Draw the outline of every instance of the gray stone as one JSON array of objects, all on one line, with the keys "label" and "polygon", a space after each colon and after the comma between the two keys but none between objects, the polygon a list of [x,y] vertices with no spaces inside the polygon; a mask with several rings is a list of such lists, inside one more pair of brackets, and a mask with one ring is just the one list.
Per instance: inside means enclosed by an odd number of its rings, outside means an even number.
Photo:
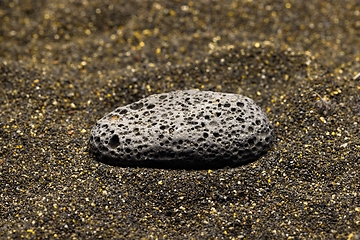
[{"label": "gray stone", "polygon": [[150,165],[154,163],[167,164],[174,167],[180,163],[191,167],[191,164],[207,166],[217,165],[221,166],[241,163],[258,157],[270,148],[273,137],[273,129],[264,112],[249,98],[235,94],[193,90],[187,90],[153,95],[123,107],[119,107],[99,120],[91,130],[90,145],[92,152],[96,154],[100,160],[117,165],[132,166]]}]

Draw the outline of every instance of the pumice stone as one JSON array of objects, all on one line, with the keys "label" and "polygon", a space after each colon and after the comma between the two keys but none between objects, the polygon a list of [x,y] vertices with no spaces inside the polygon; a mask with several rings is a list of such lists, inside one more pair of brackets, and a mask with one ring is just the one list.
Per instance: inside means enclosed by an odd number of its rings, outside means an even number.
[{"label": "pumice stone", "polygon": [[130,104],[116,109],[99,120],[91,130],[90,141],[90,150],[102,161],[113,165],[128,166],[138,166],[191,167],[196,166],[205,167],[238,165],[257,158],[271,147],[273,136],[273,129],[267,117],[260,107],[256,105],[252,99],[237,94],[192,90],[185,90],[153,95]]}]

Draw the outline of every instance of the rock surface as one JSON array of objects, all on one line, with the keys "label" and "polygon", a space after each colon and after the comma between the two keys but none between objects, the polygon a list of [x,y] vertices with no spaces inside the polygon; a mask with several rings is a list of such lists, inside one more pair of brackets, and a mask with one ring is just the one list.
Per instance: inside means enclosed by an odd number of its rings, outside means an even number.
[{"label": "rock surface", "polygon": [[264,112],[249,98],[235,94],[193,90],[186,90],[154,95],[150,96],[139,101],[116,109],[98,121],[91,131],[90,142],[91,149],[101,159],[116,165],[139,165],[152,162],[164,162],[172,164],[183,163],[192,163],[228,165],[241,163],[256,158],[269,149],[272,141],[272,127]]}]

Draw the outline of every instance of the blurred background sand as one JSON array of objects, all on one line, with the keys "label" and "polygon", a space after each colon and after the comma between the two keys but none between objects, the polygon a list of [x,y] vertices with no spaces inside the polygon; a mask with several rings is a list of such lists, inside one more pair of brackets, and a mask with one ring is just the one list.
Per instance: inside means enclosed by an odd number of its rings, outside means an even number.
[{"label": "blurred background sand", "polygon": [[[28,238],[92,239],[97,238],[158,239],[358,239],[360,235],[360,130],[360,78],[356,78],[360,71],[360,4],[358,0],[306,1],[243,0],[235,1],[76,1],[11,1],[0,1],[0,219],[0,236],[5,239]],[[100,163],[88,152],[88,140],[91,127],[98,119],[115,108],[155,93],[194,88],[205,90],[239,93],[252,98],[264,109],[275,128],[276,136],[273,148],[256,162],[235,168],[190,171],[148,168],[119,168]]]}]

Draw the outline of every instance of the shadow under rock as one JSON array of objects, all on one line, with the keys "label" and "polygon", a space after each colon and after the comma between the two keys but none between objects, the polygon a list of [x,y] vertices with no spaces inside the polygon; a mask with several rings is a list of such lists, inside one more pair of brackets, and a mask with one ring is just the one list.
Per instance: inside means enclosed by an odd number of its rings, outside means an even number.
[{"label": "shadow under rock", "polygon": [[199,160],[194,158],[190,158],[186,160],[180,160],[176,159],[172,160],[121,160],[117,158],[104,157],[96,154],[90,151],[92,156],[96,158],[96,160],[105,164],[118,167],[145,168],[166,169],[170,169],[174,170],[178,169],[191,170],[206,170],[210,169],[214,170],[229,167],[237,167],[249,164],[259,159],[264,153],[260,155],[246,159],[242,159],[234,162],[234,159],[215,159],[211,161]]}]

